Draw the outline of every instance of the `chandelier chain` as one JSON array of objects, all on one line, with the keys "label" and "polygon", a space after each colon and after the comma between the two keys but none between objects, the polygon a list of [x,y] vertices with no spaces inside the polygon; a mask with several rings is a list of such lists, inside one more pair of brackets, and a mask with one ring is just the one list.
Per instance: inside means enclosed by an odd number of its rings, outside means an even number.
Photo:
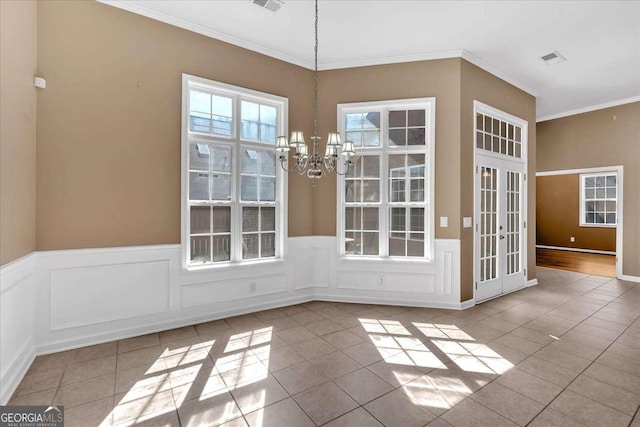
[{"label": "chandelier chain", "polygon": [[314,58],[314,122],[314,136],[318,135],[318,83],[318,0],[315,0],[315,35]]}]

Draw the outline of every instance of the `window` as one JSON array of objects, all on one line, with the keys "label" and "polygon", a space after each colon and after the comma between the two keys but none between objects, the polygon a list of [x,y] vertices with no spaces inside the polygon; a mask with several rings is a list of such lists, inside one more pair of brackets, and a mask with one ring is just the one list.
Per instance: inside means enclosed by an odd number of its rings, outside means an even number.
[{"label": "window", "polygon": [[183,255],[186,267],[203,267],[224,263],[234,263],[278,258],[282,257],[286,225],[283,213],[286,209],[285,191],[286,177],[277,166],[275,149],[276,135],[286,134],[287,99],[196,77],[183,75],[183,84]]},{"label": "window", "polygon": [[617,173],[608,173],[606,174],[584,174],[580,175],[580,226],[617,226]]},{"label": "window", "polygon": [[483,150],[510,157],[514,157],[520,159],[526,156],[523,138],[523,127],[519,124],[501,119],[491,115],[487,112],[476,112],[476,145],[477,149]]},{"label": "window", "polygon": [[338,180],[338,236],[341,236],[340,249],[341,255],[348,257],[432,259],[433,249],[433,163],[435,98],[351,104],[338,105],[339,126],[346,140],[351,140],[357,148],[357,156],[353,158],[353,164],[346,175]]}]

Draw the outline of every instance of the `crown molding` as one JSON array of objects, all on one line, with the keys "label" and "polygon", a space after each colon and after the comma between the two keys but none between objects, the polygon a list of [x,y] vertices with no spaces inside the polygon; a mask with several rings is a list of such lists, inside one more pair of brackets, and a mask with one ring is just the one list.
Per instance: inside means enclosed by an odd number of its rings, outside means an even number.
[{"label": "crown molding", "polygon": [[279,51],[271,49],[261,45],[253,43],[217,30],[190,21],[175,17],[152,8],[135,3],[119,0],[97,0],[97,2],[124,10],[156,20],[212,38],[244,48],[268,56],[296,65],[309,69],[313,69],[313,63],[296,57],[291,56]]},{"label": "crown molding", "polygon": [[[280,60],[308,69],[313,70],[313,62],[289,55],[277,50],[272,49],[187,20],[181,19],[140,4],[121,0],[96,0],[101,3],[137,14],[231,44]],[[452,50],[375,58],[323,63],[318,64],[319,71],[323,71],[388,64],[455,58],[461,58],[535,97],[539,96],[538,91],[532,87],[512,77],[500,69],[465,49]],[[633,97],[553,114],[536,118],[536,122],[540,122],[635,102],[640,101],[640,96]]]},{"label": "crown molding", "polygon": [[462,57],[463,49],[454,49],[456,50],[451,50],[427,53],[423,53],[365,59],[326,63],[322,63],[318,65],[319,71],[333,70],[351,68],[380,65],[421,61],[442,59],[457,58]]},{"label": "crown molding", "polygon": [[636,102],[640,102],[640,96],[633,96],[635,97],[626,98],[618,100],[605,103],[598,104],[587,107],[571,110],[540,117],[537,118],[537,123],[550,120],[561,118],[584,113],[599,110]]},{"label": "crown molding", "polygon": [[477,56],[467,50],[463,49],[462,51],[461,58],[462,58],[495,76],[526,92],[535,97],[539,96],[537,90],[513,78],[503,71]]}]

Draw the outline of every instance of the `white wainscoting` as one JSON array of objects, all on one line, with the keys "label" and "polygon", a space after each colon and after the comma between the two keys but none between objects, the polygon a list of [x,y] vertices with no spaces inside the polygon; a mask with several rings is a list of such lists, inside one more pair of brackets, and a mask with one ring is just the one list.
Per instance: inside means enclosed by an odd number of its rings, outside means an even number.
[{"label": "white wainscoting", "polygon": [[19,261],[2,267],[2,344],[0,404],[5,404],[36,354],[45,354],[241,314],[314,300],[411,305],[460,309],[470,305],[460,303],[459,240],[436,240],[434,261],[430,263],[344,260],[338,258],[336,237],[310,236],[288,238],[287,260],[185,272],[181,266],[181,250],[179,245],[164,245],[37,252]]},{"label": "white wainscoting", "polygon": [[404,305],[458,309],[467,308],[469,304],[462,305],[460,301],[460,249],[459,240],[449,239],[435,239],[434,261],[426,262],[398,260],[389,261],[375,260],[341,259],[337,257],[336,237],[318,237],[315,245],[319,248],[325,248],[332,253],[329,264],[331,273],[329,279],[329,285],[324,289],[315,288],[314,297],[319,300]]},{"label": "white wainscoting", "polygon": [[30,366],[35,356],[36,352],[34,337],[36,312],[35,277],[36,261],[36,254],[33,253],[0,267],[0,406],[6,403]]}]

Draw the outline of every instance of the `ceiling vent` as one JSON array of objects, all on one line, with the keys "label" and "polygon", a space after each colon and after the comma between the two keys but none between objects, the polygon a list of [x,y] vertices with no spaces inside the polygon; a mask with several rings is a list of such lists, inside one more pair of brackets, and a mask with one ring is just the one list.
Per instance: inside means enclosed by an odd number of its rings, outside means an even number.
[{"label": "ceiling vent", "polygon": [[251,0],[253,4],[254,4],[268,10],[272,12],[277,12],[281,7],[284,3],[283,1],[279,0]]},{"label": "ceiling vent", "polygon": [[541,57],[542,60],[548,65],[553,65],[557,64],[566,60],[561,54],[556,51],[553,52],[548,54]]}]

